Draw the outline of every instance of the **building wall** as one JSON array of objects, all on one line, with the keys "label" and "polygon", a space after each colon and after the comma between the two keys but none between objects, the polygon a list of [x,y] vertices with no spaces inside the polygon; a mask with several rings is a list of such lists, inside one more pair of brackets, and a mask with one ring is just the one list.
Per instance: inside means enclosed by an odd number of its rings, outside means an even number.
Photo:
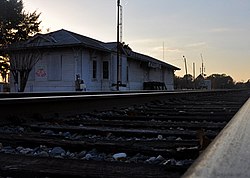
[{"label": "building wall", "polygon": [[174,90],[174,71],[170,69],[165,68],[164,71],[164,78],[165,84],[167,88],[167,90],[172,91]]},{"label": "building wall", "polygon": [[[25,92],[40,92],[63,91],[75,91],[75,85],[76,75],[78,74],[86,86],[86,91],[107,91],[116,90],[116,86],[113,85],[117,83],[117,58],[116,54],[103,53],[96,51],[82,48],[80,49],[73,49],[53,50],[43,53],[42,59],[36,64],[30,73]],[[120,60],[120,79],[122,84],[126,84],[126,87],[120,87],[120,90],[143,90],[143,83],[150,81],[165,82],[168,90],[174,90],[173,82],[174,76],[172,70],[164,68],[149,68],[147,63],[132,59],[128,59],[125,55]],[[103,62],[108,62],[108,78],[104,80],[103,73]],[[96,75],[93,79],[93,61],[96,61]],[[15,93],[15,88],[12,79],[11,86],[11,91]]]},{"label": "building wall", "polygon": [[[127,63],[127,57],[123,55],[119,57],[119,80],[121,83],[122,84],[126,85],[126,87],[118,87],[122,90],[126,90],[130,89],[128,88],[127,71],[128,64]],[[113,53],[112,55],[111,53],[111,71],[110,86],[109,90],[116,90],[116,86],[114,86],[114,84],[116,85],[117,83],[117,55]]]},{"label": "building wall", "polygon": [[63,51],[53,51],[44,53],[41,60],[39,60],[30,73],[28,81],[26,87],[25,92],[33,92],[40,91],[38,92],[57,91],[74,91],[75,89],[75,83],[76,67],[75,62],[76,64],[76,59],[74,53],[70,50],[67,50]]},{"label": "building wall", "polygon": [[143,88],[143,82],[148,80],[148,73],[140,61],[128,60],[128,88],[131,90],[142,90]]},{"label": "building wall", "polygon": [[[71,50],[58,50],[44,53],[42,58],[34,67],[29,76],[29,79],[27,83],[25,92],[36,92],[59,91],[75,91],[75,84],[76,76],[78,73],[86,86],[87,91],[110,91],[111,84],[109,79],[103,79],[102,67],[103,61],[110,61],[110,55],[105,55],[98,53],[85,49],[81,49],[77,51]],[[96,78],[93,78],[93,62],[95,59],[97,66],[96,74]],[[111,70],[109,76],[112,77]],[[14,85],[13,90],[14,92]]]},{"label": "building wall", "polygon": [[162,69],[158,68],[150,68],[149,73],[149,81],[153,81],[164,82],[163,78],[164,72],[163,73]]},{"label": "building wall", "polygon": [[[87,91],[110,91],[111,81],[110,79],[112,78],[111,65],[112,67],[111,59],[111,55],[109,54],[99,53],[97,52],[92,55],[91,54],[88,63],[84,58],[86,64],[83,66],[85,69],[83,72],[87,79],[88,80],[87,85]],[[103,77],[103,62],[107,62],[108,64],[108,77],[107,79]],[[96,61],[96,76],[94,79],[93,74],[93,61]]]},{"label": "building wall", "polygon": [[128,85],[130,90],[142,90],[143,88],[143,82],[148,82],[153,81],[160,82],[164,82],[167,88],[167,90],[171,90],[170,91],[174,90],[174,71],[170,69],[164,68],[149,68],[147,64],[139,61],[132,60],[128,60],[128,75],[129,80]]}]

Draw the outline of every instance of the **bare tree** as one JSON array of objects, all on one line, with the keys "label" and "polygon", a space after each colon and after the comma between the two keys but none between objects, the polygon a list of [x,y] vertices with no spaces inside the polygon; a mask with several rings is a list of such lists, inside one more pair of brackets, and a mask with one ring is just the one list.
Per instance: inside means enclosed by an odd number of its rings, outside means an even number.
[{"label": "bare tree", "polygon": [[15,84],[16,85],[18,86],[18,91],[20,92],[24,92],[28,79],[30,72],[35,65],[40,59],[41,57],[41,53],[39,49],[31,48],[32,49],[27,48],[27,49],[18,50],[14,50],[9,53],[10,55],[10,62],[11,60],[10,70],[13,76]]}]

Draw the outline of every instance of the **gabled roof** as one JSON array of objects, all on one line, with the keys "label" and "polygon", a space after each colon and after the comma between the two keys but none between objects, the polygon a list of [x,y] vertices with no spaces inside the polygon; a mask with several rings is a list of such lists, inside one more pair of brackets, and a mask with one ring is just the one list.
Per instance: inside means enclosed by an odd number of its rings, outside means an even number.
[{"label": "gabled roof", "polygon": [[[107,52],[116,52],[117,47],[117,43],[113,42],[105,43],[79,34],[62,29],[60,30],[45,34],[37,34],[33,37],[26,41],[19,43],[14,44],[8,49],[13,50],[18,50],[34,48],[51,48],[64,47],[79,46],[83,46],[89,48]],[[135,52],[127,46],[127,47],[121,44],[123,46],[122,51],[123,54],[132,59],[138,60],[150,63],[150,65],[159,65],[176,70],[180,70],[180,69],[176,67],[159,60],[149,56]]]},{"label": "gabled roof", "polygon": [[205,80],[205,77],[201,74],[198,76],[197,76],[195,80]]},{"label": "gabled roof", "polygon": [[10,48],[14,48],[12,49],[19,48],[19,49],[26,48],[36,47],[40,48],[57,47],[77,46],[82,46],[91,48],[96,49],[102,51],[111,51],[103,45],[104,43],[100,41],[81,35],[62,29],[57,31],[46,34],[37,34],[33,37],[26,41],[21,43],[17,43],[11,46]]}]

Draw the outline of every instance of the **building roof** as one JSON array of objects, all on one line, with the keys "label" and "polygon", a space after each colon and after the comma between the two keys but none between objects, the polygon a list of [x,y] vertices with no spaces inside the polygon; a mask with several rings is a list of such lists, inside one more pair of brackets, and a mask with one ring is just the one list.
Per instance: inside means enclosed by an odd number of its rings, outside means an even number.
[{"label": "building roof", "polygon": [[[63,29],[56,31],[45,34],[36,34],[35,36],[24,42],[18,43],[11,45],[10,50],[19,50],[33,48],[49,48],[76,46],[81,46],[107,52],[116,52],[117,47],[117,43],[115,42],[105,43],[95,39],[88,37]],[[148,62],[153,66],[161,65],[174,70],[180,70],[180,69],[167,63],[146,55],[135,52],[127,46],[127,48],[123,45],[122,51],[123,49],[122,53],[126,55],[128,57],[137,60]]]},{"label": "building roof", "polygon": [[31,47],[40,48],[63,47],[74,46],[82,46],[95,49],[102,51],[111,51],[103,45],[104,43],[100,41],[81,35],[62,29],[60,30],[45,34],[37,34],[33,37],[26,41],[20,43],[16,43],[10,46],[11,50],[27,48],[33,48]]},{"label": "building roof", "polygon": [[[139,53],[134,51],[127,45],[124,45],[126,46],[122,48],[122,53],[123,53],[128,57],[137,60],[145,62],[149,62],[149,65],[151,65],[151,67],[156,67],[160,65],[165,67],[170,68],[174,70],[180,70],[180,68],[176,67],[165,62],[157,59],[150,56]],[[115,42],[109,42],[111,43],[106,43],[105,46],[111,50],[116,51],[117,49],[117,43]]]}]

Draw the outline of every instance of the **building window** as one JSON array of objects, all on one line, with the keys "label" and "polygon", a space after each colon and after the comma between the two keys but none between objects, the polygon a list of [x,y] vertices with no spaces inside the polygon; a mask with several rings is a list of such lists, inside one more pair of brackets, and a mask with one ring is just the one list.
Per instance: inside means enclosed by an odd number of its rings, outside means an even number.
[{"label": "building window", "polygon": [[107,61],[103,61],[103,79],[109,79],[109,62]]},{"label": "building window", "polygon": [[93,60],[93,64],[92,68],[93,66],[92,71],[93,69],[92,74],[92,78],[95,79],[97,78],[97,61],[95,60]]}]

